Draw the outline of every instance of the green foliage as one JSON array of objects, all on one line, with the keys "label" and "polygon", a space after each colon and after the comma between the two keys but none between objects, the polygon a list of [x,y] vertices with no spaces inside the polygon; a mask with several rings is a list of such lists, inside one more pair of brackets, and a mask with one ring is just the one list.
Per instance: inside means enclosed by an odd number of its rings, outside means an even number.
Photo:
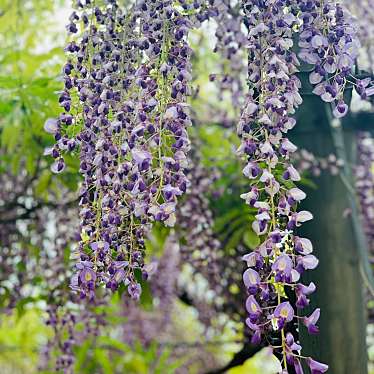
[{"label": "green foliage", "polygon": [[[36,188],[36,197],[47,198],[47,189],[51,188],[57,193],[59,189],[53,184],[57,177],[52,178],[49,169],[49,165],[52,160],[42,156],[45,148],[53,143],[53,138],[42,129],[46,118],[56,117],[60,111],[57,98],[57,93],[62,87],[62,83],[58,79],[64,57],[60,28],[53,22],[57,10],[61,10],[62,1],[25,1],[1,0],[0,5],[0,42],[2,46],[0,50],[0,64],[1,68],[0,81],[0,148],[0,171],[8,170],[15,174],[19,173],[21,168],[26,170],[27,174],[37,179]],[[59,179],[63,184],[76,190],[77,176],[74,171]],[[71,165],[73,170],[77,170],[75,165]]]},{"label": "green foliage", "polygon": [[251,224],[254,219],[255,209],[248,207],[240,198],[240,194],[246,192],[247,187],[245,178],[242,175],[241,166],[233,152],[233,144],[237,144],[237,137],[230,131],[217,125],[203,126],[199,129],[198,136],[202,143],[200,150],[203,156],[202,163],[208,167],[213,165],[219,169],[221,176],[215,184],[217,190],[221,192],[219,198],[212,198],[211,207],[216,213],[215,228],[216,233],[226,249],[227,254],[231,254],[235,253],[239,245],[243,245],[249,249],[253,249],[259,244],[259,240],[256,234],[252,231]]},{"label": "green foliage", "polygon": [[155,342],[145,349],[138,341],[132,348],[118,340],[103,336],[100,336],[96,342],[96,346],[93,351],[89,351],[90,342],[86,342],[83,346],[77,347],[77,361],[75,369],[77,373],[88,374],[95,372],[106,374],[124,373],[145,374],[150,373],[159,374],[168,373],[172,374],[181,364],[181,360],[175,360],[170,357],[171,353],[170,349],[166,347],[162,347],[159,343]]},{"label": "green foliage", "polygon": [[246,360],[244,364],[233,368],[228,371],[228,374],[244,374],[248,373],[255,374],[275,374],[281,371],[281,366],[279,360],[266,349],[263,350],[256,354],[253,358]]},{"label": "green foliage", "polygon": [[19,318],[14,315],[3,315],[1,319],[0,330],[0,370],[2,374],[21,374],[25,373],[30,374],[37,372],[37,365],[39,357],[39,347],[45,342],[49,332],[45,325],[41,322],[41,313],[34,309],[28,311]]}]

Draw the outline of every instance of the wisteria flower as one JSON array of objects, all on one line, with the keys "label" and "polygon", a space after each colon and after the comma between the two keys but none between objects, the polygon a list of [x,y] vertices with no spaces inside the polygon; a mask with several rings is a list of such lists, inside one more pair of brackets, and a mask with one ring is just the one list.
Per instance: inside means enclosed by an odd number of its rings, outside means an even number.
[{"label": "wisteria flower", "polygon": [[328,368],[328,366],[327,365],[314,360],[311,358],[307,358],[307,363],[310,369],[312,374],[321,374],[327,372]]},{"label": "wisteria flower", "polygon": [[251,295],[247,298],[246,303],[246,308],[248,312],[250,319],[253,322],[255,322],[261,314],[262,312],[261,308],[256,300],[253,295]]},{"label": "wisteria flower", "polygon": [[293,321],[292,320],[294,316],[294,311],[290,303],[288,302],[283,302],[278,305],[277,306],[274,311],[274,317],[284,321],[281,323]]},{"label": "wisteria flower", "polygon": [[243,273],[243,280],[246,287],[249,291],[251,293],[256,293],[259,285],[260,283],[260,277],[257,271],[254,270],[250,268]]},{"label": "wisteria flower", "polygon": [[304,325],[308,328],[308,332],[311,334],[317,334],[319,331],[318,327],[316,325],[317,321],[318,322],[320,315],[320,309],[318,308],[314,310],[314,312],[308,317],[304,317],[303,320]]}]

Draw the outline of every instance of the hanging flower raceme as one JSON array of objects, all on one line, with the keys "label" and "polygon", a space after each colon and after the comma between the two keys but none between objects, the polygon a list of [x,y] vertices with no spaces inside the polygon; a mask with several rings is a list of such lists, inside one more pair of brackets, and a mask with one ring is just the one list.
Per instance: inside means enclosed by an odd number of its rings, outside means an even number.
[{"label": "hanging flower raceme", "polygon": [[355,18],[354,20],[357,25],[357,34],[360,41],[361,47],[359,50],[359,55],[360,69],[362,64],[367,71],[373,71],[374,67],[373,50],[372,36],[374,32],[374,14],[373,10],[374,4],[373,0],[345,0],[344,4]]},{"label": "hanging flower raceme", "polygon": [[[186,154],[189,144],[186,128],[190,123],[186,99],[189,93],[190,67],[189,59],[191,51],[186,41],[190,27],[188,19],[180,13],[171,1],[140,1],[129,9],[121,9],[115,0],[107,1],[105,5],[95,6],[91,0],[77,1],[77,11],[72,14],[67,28],[73,39],[66,48],[68,60],[63,69],[65,86],[59,100],[64,111],[57,120],[47,120],[45,130],[55,135],[56,145],[48,151],[56,160],[52,167],[53,172],[61,172],[65,167],[64,152],[79,152],[80,168],[83,179],[80,196],[81,240],[79,244],[77,271],[72,280],[71,288],[93,299],[97,285],[102,284],[114,291],[122,284],[128,287],[129,294],[136,299],[140,297],[141,287],[135,273],[147,277],[144,267],[144,237],[154,221],[160,221],[169,226],[174,226],[176,199],[187,189],[187,180],[184,173],[187,163]],[[80,37],[74,37],[80,30]]]},{"label": "hanging flower raceme", "polygon": [[165,241],[163,255],[157,260],[148,265],[150,281],[150,290],[155,301],[154,308],[150,311],[146,311],[137,303],[133,300],[129,299],[123,299],[123,310],[126,322],[123,326],[123,338],[126,343],[132,345],[139,343],[139,340],[144,346],[148,346],[155,340],[161,341],[165,339],[171,331],[172,327],[171,319],[174,304],[178,297],[177,292],[177,280],[180,273],[180,259],[179,246],[174,233],[171,233]]},{"label": "hanging flower raceme", "polygon": [[222,100],[225,92],[229,92],[231,97],[231,101],[234,108],[239,110],[243,103],[244,85],[246,69],[246,61],[243,48],[246,42],[246,36],[242,29],[243,21],[243,16],[240,10],[240,1],[233,2],[226,0],[221,1],[214,1],[217,5],[217,13],[211,18],[216,20],[217,26],[215,34],[217,41],[213,51],[219,55],[219,72],[210,76],[211,80],[215,80],[217,82],[219,89],[220,100]]},{"label": "hanging flower raceme", "polygon": [[[252,333],[252,343],[258,343],[270,334],[277,340],[274,349],[282,359],[283,372],[288,373],[288,367],[294,367],[297,372],[301,372],[300,355],[301,346],[294,343],[292,332],[298,319],[296,308],[301,309],[308,304],[308,296],[316,289],[313,283],[307,286],[300,283],[300,276],[305,270],[314,269],[319,262],[312,253],[313,249],[312,244],[308,239],[296,236],[295,229],[314,217],[307,211],[297,211],[297,204],[306,197],[305,193],[295,186],[295,182],[300,181],[300,175],[288,160],[297,148],[286,136],[287,132],[295,126],[295,120],[290,116],[302,101],[298,91],[301,84],[296,75],[298,60],[293,50],[293,28],[298,26],[298,20],[292,12],[288,1],[266,1],[244,1],[243,6],[248,33],[248,47],[249,55],[248,76],[249,92],[238,127],[238,133],[242,141],[237,153],[247,162],[242,172],[250,182],[250,190],[241,196],[248,205],[257,209],[256,219],[253,223],[253,229],[263,240],[256,250],[243,257],[249,267],[242,276],[249,295],[246,304],[248,315],[246,322]],[[309,318],[302,319],[307,326],[315,325],[319,316],[315,313]],[[296,305],[292,305],[286,295],[294,292],[297,298]],[[308,360],[313,372],[316,361]],[[315,332],[314,326],[310,331]],[[325,372],[327,368],[319,371]]]},{"label": "hanging flower raceme", "polygon": [[208,195],[212,192],[214,184],[212,182],[218,178],[218,171],[213,168],[208,169],[201,166],[199,158],[195,157],[189,161],[190,168],[188,176],[191,182],[191,188],[188,189],[185,199],[180,205],[177,214],[177,220],[179,227],[179,236],[183,238],[180,250],[183,263],[188,263],[193,267],[195,272],[203,276],[208,280],[210,285],[218,287],[221,279],[217,265],[219,256],[220,242],[214,234],[213,211],[210,209]]},{"label": "hanging flower raceme", "polygon": [[358,134],[358,164],[355,171],[356,179],[356,188],[359,199],[361,211],[361,216],[365,233],[371,256],[374,256],[374,176],[372,171],[374,160],[374,142],[372,137],[367,133],[362,132]]},{"label": "hanging flower raceme", "polygon": [[297,0],[298,6],[301,12],[301,20],[299,45],[300,49],[299,58],[314,67],[309,76],[310,83],[315,86],[313,92],[321,97],[326,103],[332,103],[334,116],[338,118],[345,116],[348,111],[348,106],[344,100],[344,93],[347,86],[353,85],[360,96],[364,99],[374,94],[374,90],[371,84],[371,78],[357,79],[352,75],[360,46],[355,25],[348,10],[334,0],[312,2],[305,0]]}]

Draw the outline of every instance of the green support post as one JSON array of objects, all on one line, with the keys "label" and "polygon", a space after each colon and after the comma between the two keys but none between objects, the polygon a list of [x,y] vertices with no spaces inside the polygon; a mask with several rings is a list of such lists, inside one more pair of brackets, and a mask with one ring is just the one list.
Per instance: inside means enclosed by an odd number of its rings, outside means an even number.
[{"label": "green support post", "polygon": [[[304,327],[300,326],[300,339],[304,349],[303,354],[312,357],[329,365],[329,374],[367,374],[366,324],[364,298],[364,289],[360,267],[359,243],[354,228],[352,215],[347,213],[351,203],[347,183],[339,176],[332,176],[326,172],[322,172],[321,176],[312,179],[319,188],[300,187],[308,194],[300,208],[311,211],[314,216],[313,220],[303,225],[297,235],[308,237],[314,245],[314,251],[320,262],[317,270],[309,271],[303,278],[304,283],[315,282],[318,290],[311,296],[311,305],[305,310],[309,314],[317,307],[321,308],[321,317],[319,323],[320,335],[310,336]],[[305,95],[303,104],[297,114],[298,125],[291,132],[291,140],[300,148],[304,148],[318,157],[325,157],[331,154],[336,154],[336,144],[325,106],[317,96]],[[348,129],[343,132],[348,162],[354,161],[356,150],[356,138],[354,130]],[[347,181],[352,184],[353,180]]]}]

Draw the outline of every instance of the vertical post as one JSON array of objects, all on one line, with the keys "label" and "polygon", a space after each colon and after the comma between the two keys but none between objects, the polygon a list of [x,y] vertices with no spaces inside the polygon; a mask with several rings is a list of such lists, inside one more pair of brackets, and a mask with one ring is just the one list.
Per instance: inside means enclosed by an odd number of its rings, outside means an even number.
[{"label": "vertical post", "polygon": [[[319,188],[303,188],[307,194],[306,198],[300,208],[313,212],[314,220],[303,225],[297,235],[307,237],[312,241],[316,256],[320,259],[319,267],[305,275],[303,280],[307,285],[311,280],[317,284],[317,291],[311,296],[311,304],[305,311],[309,314],[317,307],[321,307],[321,317],[319,322],[320,334],[315,336],[309,336],[304,327],[300,326],[300,337],[305,356],[310,356],[329,365],[329,372],[333,374],[367,374],[366,328],[362,278],[360,272],[360,262],[358,245],[354,232],[351,216],[344,214],[350,205],[347,187],[339,176],[332,176],[325,172],[312,180]],[[332,153],[336,153],[328,118],[323,104],[318,97],[309,95],[304,98],[304,102],[297,114],[298,126],[291,133],[292,141],[300,148],[306,149],[318,157],[325,157]],[[350,161],[354,160],[356,137],[352,130],[344,132],[345,144]]]}]

